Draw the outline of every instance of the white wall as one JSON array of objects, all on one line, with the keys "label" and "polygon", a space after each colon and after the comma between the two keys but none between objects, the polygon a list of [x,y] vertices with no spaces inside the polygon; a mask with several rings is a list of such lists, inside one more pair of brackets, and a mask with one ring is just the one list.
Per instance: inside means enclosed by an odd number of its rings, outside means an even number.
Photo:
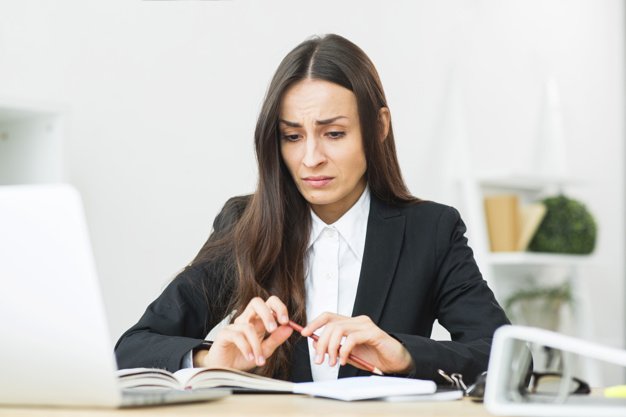
[{"label": "white wall", "polygon": [[389,98],[402,168],[411,190],[421,198],[442,199],[440,179],[427,169],[433,142],[440,139],[445,110],[445,93],[452,76],[464,88],[468,131],[479,170],[512,168],[522,171],[531,164],[531,145],[537,134],[543,82],[553,75],[560,87],[567,143],[567,159],[575,175],[585,181],[568,192],[586,202],[599,221],[598,265],[587,272],[594,304],[593,318],[598,341],[620,347],[624,340],[624,145],[624,5],[620,0],[446,1],[317,1],[303,4],[290,1],[58,1],[54,2],[9,0],[0,3],[0,97],[60,103],[70,108],[66,155],[71,180],[83,193],[114,339],[135,321],[164,285],[193,257],[207,236],[214,216],[228,197],[253,191],[256,180],[252,135],[257,112],[271,75],[285,53],[312,33],[337,32],[359,44],[376,63]]}]

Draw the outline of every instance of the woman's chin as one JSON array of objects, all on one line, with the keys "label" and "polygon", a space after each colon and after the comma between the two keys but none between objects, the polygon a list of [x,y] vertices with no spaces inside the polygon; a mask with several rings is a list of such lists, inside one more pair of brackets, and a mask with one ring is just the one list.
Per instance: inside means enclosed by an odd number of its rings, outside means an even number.
[{"label": "woman's chin", "polygon": [[326,205],[334,203],[336,199],[333,193],[325,191],[315,190],[316,191],[307,192],[304,196],[308,203],[312,205]]}]

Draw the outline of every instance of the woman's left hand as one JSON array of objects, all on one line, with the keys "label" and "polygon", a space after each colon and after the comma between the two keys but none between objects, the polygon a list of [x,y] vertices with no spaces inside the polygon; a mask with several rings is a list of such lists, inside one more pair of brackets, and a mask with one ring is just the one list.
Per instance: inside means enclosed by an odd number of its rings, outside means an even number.
[{"label": "woman's left hand", "polygon": [[[352,354],[374,365],[384,373],[409,373],[414,365],[412,358],[404,346],[397,340],[376,326],[368,316],[347,317],[327,312],[322,314],[306,326],[302,332],[302,336],[311,336],[318,328],[325,327],[314,346],[316,350],[316,358],[315,363],[322,364],[327,353],[329,357],[328,362],[330,366],[334,366],[338,360],[341,365],[348,363],[348,356]],[[351,363],[351,365],[361,368],[357,363]]]}]

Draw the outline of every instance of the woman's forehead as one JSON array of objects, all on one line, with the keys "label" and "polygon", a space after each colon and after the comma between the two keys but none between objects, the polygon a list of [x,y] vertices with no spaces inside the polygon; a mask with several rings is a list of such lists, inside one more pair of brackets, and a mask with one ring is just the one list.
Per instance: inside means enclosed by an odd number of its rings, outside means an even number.
[{"label": "woman's forehead", "polygon": [[353,92],[337,84],[328,81],[311,79],[307,79],[298,82],[288,88],[282,97],[280,109],[280,118],[284,120],[296,122],[300,119],[305,118],[313,118],[316,120],[326,120],[340,116],[347,118],[353,118],[357,113],[356,107],[357,105],[356,98]]}]

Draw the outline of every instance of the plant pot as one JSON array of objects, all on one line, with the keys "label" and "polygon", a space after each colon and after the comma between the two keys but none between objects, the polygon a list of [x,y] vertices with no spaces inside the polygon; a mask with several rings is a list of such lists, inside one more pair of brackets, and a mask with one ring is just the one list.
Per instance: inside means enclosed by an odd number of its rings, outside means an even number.
[{"label": "plant pot", "polygon": [[563,304],[563,300],[539,297],[532,299],[520,300],[518,304],[521,320],[528,326],[538,327],[557,332],[560,324],[560,314]]}]

